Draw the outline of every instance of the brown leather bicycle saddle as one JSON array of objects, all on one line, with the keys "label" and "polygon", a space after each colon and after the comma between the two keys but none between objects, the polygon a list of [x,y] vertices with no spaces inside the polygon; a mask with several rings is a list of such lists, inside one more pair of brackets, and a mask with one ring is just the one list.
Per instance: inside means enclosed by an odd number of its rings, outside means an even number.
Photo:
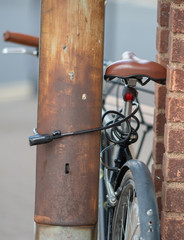
[{"label": "brown leather bicycle saddle", "polygon": [[107,68],[104,76],[105,80],[112,80],[112,79],[117,77],[122,79],[135,78],[139,79],[145,77],[150,80],[152,80],[158,83],[165,84],[166,74],[166,69],[158,63],[138,58],[133,52],[124,52],[122,55],[122,60],[113,63],[109,66]]}]

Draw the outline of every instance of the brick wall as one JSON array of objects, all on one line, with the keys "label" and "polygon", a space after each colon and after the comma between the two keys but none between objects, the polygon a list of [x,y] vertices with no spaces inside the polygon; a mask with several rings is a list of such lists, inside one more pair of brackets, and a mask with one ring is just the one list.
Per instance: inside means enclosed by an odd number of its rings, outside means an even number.
[{"label": "brick wall", "polygon": [[[163,159],[163,155],[165,151],[164,140],[164,128],[166,120],[165,117],[165,107],[166,91],[166,87],[158,84],[156,84],[155,89],[155,105],[156,105],[154,117],[154,133],[153,154],[153,158],[154,162],[153,173],[156,190],[158,204],[160,216],[161,218],[162,204],[161,198],[162,194],[162,184],[163,178],[162,169]],[[161,0],[158,3],[158,10],[157,19],[158,23],[157,32],[157,50],[158,52],[157,57],[157,61],[161,64],[166,67],[169,61],[168,51],[169,33],[169,20],[170,2]]]},{"label": "brick wall", "polygon": [[153,156],[155,163],[153,169],[153,175],[155,183],[161,220],[161,234],[162,240],[170,240],[168,239],[180,240],[184,239],[184,0],[158,0],[158,18],[157,41],[157,61],[167,67],[167,83],[166,87],[156,85],[155,101],[156,107],[155,111],[154,138],[154,151]]}]

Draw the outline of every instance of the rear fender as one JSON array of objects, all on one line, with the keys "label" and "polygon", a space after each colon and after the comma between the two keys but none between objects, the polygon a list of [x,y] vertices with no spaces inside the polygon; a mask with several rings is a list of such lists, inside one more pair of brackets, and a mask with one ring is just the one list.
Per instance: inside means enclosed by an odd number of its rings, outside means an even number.
[{"label": "rear fender", "polygon": [[[157,203],[155,195],[155,191],[151,175],[148,168],[144,163],[137,160],[130,160],[125,163],[117,177],[116,185],[115,189],[117,190],[121,183],[122,179],[125,174],[127,170],[130,170],[133,176],[135,184],[136,194],[138,200],[139,210],[139,214],[141,225],[141,232],[143,239],[148,240],[159,240],[160,238],[159,225],[159,220]],[[156,238],[154,237],[157,236]]]}]

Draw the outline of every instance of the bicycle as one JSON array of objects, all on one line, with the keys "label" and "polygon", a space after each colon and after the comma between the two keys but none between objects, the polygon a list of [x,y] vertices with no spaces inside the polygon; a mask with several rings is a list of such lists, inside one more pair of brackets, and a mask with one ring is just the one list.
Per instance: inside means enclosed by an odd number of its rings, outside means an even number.
[{"label": "bicycle", "polygon": [[[74,132],[62,133],[61,130],[54,130],[52,134],[40,134],[34,128],[34,135],[28,138],[31,146],[41,144],[46,144],[59,138],[89,133],[96,131],[103,131],[101,143],[101,154],[100,158],[101,172],[99,198],[100,205],[99,210],[99,225],[98,234],[100,239],[115,240],[123,239],[126,240],[130,239],[153,240],[160,239],[159,222],[158,209],[151,175],[146,165],[141,161],[133,159],[131,153],[129,146],[137,141],[138,137],[138,131],[140,123],[138,118],[134,115],[139,111],[139,103],[136,102],[137,92],[136,88],[137,83],[143,86],[147,84],[151,80],[160,84],[165,84],[166,76],[166,70],[160,64],[138,58],[133,52],[125,52],[122,56],[122,60],[116,62],[107,67],[104,77],[105,81],[113,81],[117,79],[121,80],[124,87],[122,95],[125,105],[125,107],[119,111],[112,110],[106,112],[102,108],[102,125],[94,129],[86,129]],[[107,200],[106,210],[103,206]],[[102,178],[104,181],[105,189],[103,185]],[[132,125],[131,119],[134,120]]]},{"label": "bicycle", "polygon": [[30,55],[37,56],[39,55],[38,51],[39,45],[39,39],[38,37],[25,34],[18,33],[14,32],[6,31],[5,33],[4,31],[3,37],[4,41],[9,42],[26,45],[27,46],[37,48],[33,51],[31,51],[24,48],[23,47],[19,48],[4,48],[2,51],[3,54],[26,54]]},{"label": "bicycle", "polygon": [[[136,84],[139,83],[143,86],[147,84],[151,80],[161,84],[165,84],[166,72],[165,68],[160,65],[159,64],[138,58],[134,53],[129,52],[125,52],[122,57],[122,60],[111,64],[106,70],[105,75],[105,79],[111,81],[112,79],[119,78],[125,83],[125,86],[122,95],[125,102],[125,115],[112,111],[104,113],[103,118],[108,114],[111,113],[115,115],[112,119],[107,120],[107,125],[112,124],[121,119],[124,120],[119,130],[116,126],[110,133],[105,133],[108,140],[107,142],[113,142],[105,150],[110,149],[115,144],[117,144],[119,148],[117,152],[116,158],[114,158],[114,168],[109,168],[108,165],[108,161],[105,162],[105,169],[104,173],[106,181],[107,195],[108,204],[109,204],[112,210],[108,213],[109,223],[113,226],[107,229],[109,230],[107,239],[160,239],[159,228],[159,220],[156,199],[152,179],[147,166],[137,160],[133,160],[129,148],[129,146],[137,140],[137,131],[139,127],[139,120],[134,116],[138,106],[134,101],[137,97]],[[137,124],[136,128],[131,127],[130,118],[133,118]],[[108,168],[114,173],[111,176],[111,181],[109,181],[108,174]],[[132,113],[132,105],[135,105],[135,109]],[[133,227],[130,223],[130,218],[133,222]],[[107,155],[104,160],[108,159]],[[122,212],[126,213],[122,216]]]}]

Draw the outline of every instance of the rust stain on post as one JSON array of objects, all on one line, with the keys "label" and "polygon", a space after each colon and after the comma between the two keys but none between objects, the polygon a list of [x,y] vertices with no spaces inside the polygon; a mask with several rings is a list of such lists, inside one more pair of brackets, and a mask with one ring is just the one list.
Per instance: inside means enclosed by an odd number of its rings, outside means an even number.
[{"label": "rust stain on post", "polygon": [[[60,1],[42,0],[42,15],[40,57],[39,101],[38,110],[38,129],[39,133],[51,133],[55,130],[60,130],[63,132],[68,132],[97,127],[101,125],[101,102],[103,51],[103,31],[104,9],[104,0],[68,0]],[[36,193],[35,216],[35,221],[40,224],[67,225],[95,225],[97,221],[97,210],[98,204],[97,200],[98,190],[99,158],[99,154],[100,132],[68,137],[43,145],[37,147]]]},{"label": "rust stain on post", "polygon": [[52,220],[48,217],[35,215],[34,218],[35,222],[42,222],[44,225],[44,223],[48,224],[52,222]]}]

